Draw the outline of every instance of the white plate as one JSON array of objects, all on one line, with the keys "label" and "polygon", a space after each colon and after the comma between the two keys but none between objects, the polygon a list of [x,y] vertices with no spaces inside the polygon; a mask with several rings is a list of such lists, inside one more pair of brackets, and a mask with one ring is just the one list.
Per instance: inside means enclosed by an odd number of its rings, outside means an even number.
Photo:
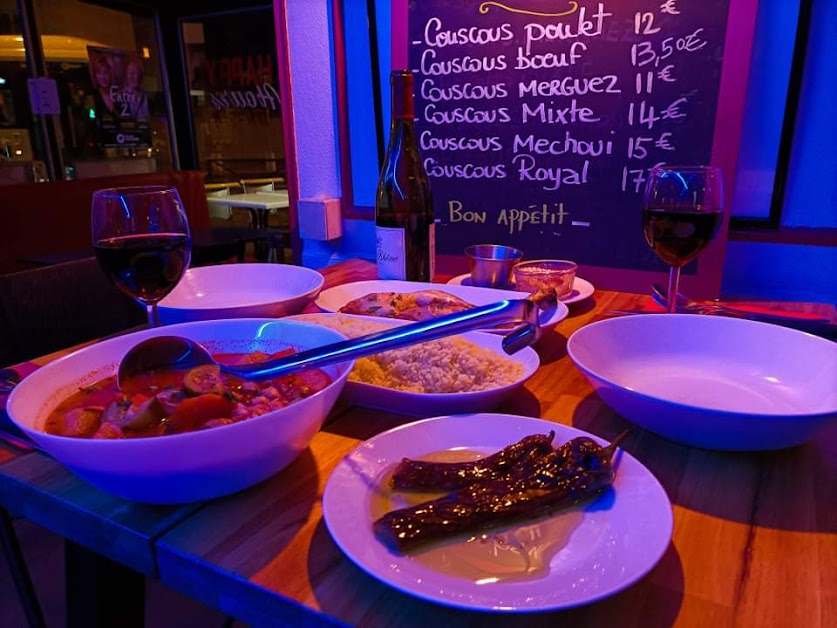
[{"label": "white plate", "polygon": [[[323,501],[324,521],[341,550],[364,571],[392,587],[427,600],[462,608],[514,612],[525,612],[567,608],[595,601],[621,591],[644,576],[657,563],[670,543],[673,521],[670,500],[654,476],[630,454],[620,452],[613,488],[581,509],[583,516],[564,547],[551,558],[548,574],[539,579],[480,583],[454,576],[420,563],[415,556],[391,553],[373,534],[371,506],[373,491],[388,468],[405,457],[418,457],[445,450],[460,448],[492,453],[528,435],[556,430],[556,445],[578,436],[594,436],[573,428],[538,419],[498,414],[478,414],[434,418],[402,426],[366,440],[338,464],[328,480]],[[547,520],[569,516],[565,512]]]},{"label": "white plate", "polygon": [[315,270],[294,265],[259,263],[213,265],[188,269],[174,290],[159,302],[158,309],[160,320],[165,324],[202,320],[257,317],[279,317],[300,312],[319,292],[324,282],[323,276]]},{"label": "white plate", "polygon": [[[405,415],[422,417],[469,412],[481,412],[493,410],[511,393],[522,386],[537,370],[540,364],[539,356],[532,348],[527,347],[512,355],[507,355],[502,348],[503,336],[480,332],[467,332],[460,337],[523,365],[523,375],[512,383],[494,389],[456,393],[420,393],[403,391],[354,381],[347,381],[344,392],[349,403],[360,406],[398,412]],[[329,313],[325,314],[305,314],[289,317],[294,320],[317,323],[324,317],[338,317],[372,322],[378,325],[401,326],[412,322],[402,320]]]},{"label": "white plate", "polygon": [[[322,291],[314,303],[324,311],[335,312],[353,300],[371,293],[382,292],[413,292],[421,290],[439,290],[449,293],[477,306],[493,303],[507,299],[523,299],[529,294],[510,290],[502,290],[468,286],[458,286],[442,284],[386,280],[368,280],[341,285]],[[562,303],[558,303],[554,314],[550,317],[540,321],[542,328],[551,327],[568,315],[568,308]],[[491,330],[494,333],[504,333]]]},{"label": "white plate", "polygon": [[[566,304],[574,303],[589,298],[595,291],[593,284],[588,281],[576,276],[573,282],[573,291],[568,295],[561,298],[561,301]],[[470,273],[466,273],[450,279],[446,284],[450,285],[472,286]]]}]

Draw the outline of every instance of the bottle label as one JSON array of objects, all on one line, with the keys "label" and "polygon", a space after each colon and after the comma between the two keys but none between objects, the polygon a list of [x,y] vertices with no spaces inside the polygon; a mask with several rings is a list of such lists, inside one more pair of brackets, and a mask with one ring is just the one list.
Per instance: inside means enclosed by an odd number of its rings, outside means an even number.
[{"label": "bottle label", "polygon": [[385,279],[406,280],[406,260],[405,229],[384,227],[377,226],[376,231],[376,247],[378,278]]}]

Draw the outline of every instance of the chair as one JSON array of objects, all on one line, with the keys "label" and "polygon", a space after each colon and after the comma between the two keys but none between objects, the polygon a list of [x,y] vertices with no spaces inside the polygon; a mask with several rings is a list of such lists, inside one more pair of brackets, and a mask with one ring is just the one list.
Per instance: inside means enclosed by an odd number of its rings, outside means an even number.
[{"label": "chair", "polygon": [[[146,321],[144,308],[112,285],[100,268],[95,258],[89,258],[0,276],[0,316],[6,337],[0,350],[0,360],[7,364],[17,363],[89,340],[133,327]],[[7,560],[29,627],[43,627],[45,623],[12,523],[10,514],[0,508],[0,547]]]},{"label": "chair", "polygon": [[0,276],[0,319],[4,320],[10,331],[11,344],[3,358],[17,363],[104,336],[129,329],[147,321],[145,308],[116,288],[103,272],[95,258],[88,258]]},{"label": "chair", "polygon": [[[210,184],[206,186],[210,220],[215,219],[226,221],[230,220],[233,214],[231,206],[223,203],[212,202],[211,198],[222,198],[229,197],[231,193],[231,186],[241,187],[237,184]],[[215,187],[219,185],[223,187]]]},{"label": "chair", "polygon": [[227,182],[205,183],[205,188],[208,193],[226,190],[230,193],[236,193],[241,191],[242,186],[240,182],[232,181]]},{"label": "chair", "polygon": [[209,228],[210,221],[203,173],[195,171],[174,171],[41,183],[0,184],[0,274],[21,271],[27,268],[18,260],[29,257],[77,250],[91,246],[91,198],[96,189],[142,185],[174,185],[179,190],[191,229]]},{"label": "chair", "polygon": [[[19,362],[18,357],[19,354],[16,345],[15,335],[8,322],[4,313],[0,307],[0,367],[7,366]],[[0,298],[2,298],[2,293],[0,293]]]},{"label": "chair", "polygon": [[271,181],[262,183],[260,179],[258,183],[245,180],[241,182],[245,193],[271,192],[275,192],[275,183]]}]

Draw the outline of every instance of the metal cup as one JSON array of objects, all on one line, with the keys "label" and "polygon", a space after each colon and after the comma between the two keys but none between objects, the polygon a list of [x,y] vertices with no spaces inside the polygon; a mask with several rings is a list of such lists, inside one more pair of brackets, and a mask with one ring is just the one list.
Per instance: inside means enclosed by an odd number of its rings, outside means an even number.
[{"label": "metal cup", "polygon": [[523,254],[521,250],[508,246],[488,244],[468,246],[465,251],[468,258],[471,277],[471,283],[475,286],[495,288],[504,288],[509,285],[513,269],[522,258]]}]

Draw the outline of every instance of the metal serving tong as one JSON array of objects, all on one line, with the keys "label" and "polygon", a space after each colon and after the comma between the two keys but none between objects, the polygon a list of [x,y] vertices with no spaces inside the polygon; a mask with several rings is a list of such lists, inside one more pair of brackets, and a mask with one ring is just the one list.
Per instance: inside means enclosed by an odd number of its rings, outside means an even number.
[{"label": "metal serving tong", "polygon": [[[540,316],[547,320],[554,315],[558,301],[554,289],[536,293],[524,299],[501,301],[438,317],[311,349],[273,360],[247,365],[219,365],[222,371],[248,379],[266,379],[350,360],[385,351],[501,324],[514,324],[513,329],[503,338],[502,347],[507,354],[512,354],[536,342],[541,335]],[[199,343],[177,336],[161,336],[142,341],[128,352],[119,365],[118,378],[120,385],[135,375],[162,368],[185,368],[214,363],[212,357]]]}]

